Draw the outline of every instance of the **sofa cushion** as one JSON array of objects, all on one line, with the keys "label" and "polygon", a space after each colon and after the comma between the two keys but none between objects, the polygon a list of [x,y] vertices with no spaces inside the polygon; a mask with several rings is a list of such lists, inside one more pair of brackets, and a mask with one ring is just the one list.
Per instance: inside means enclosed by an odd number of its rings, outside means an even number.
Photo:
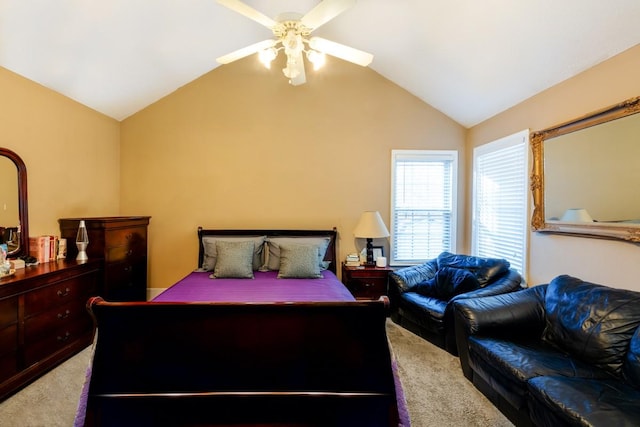
[{"label": "sofa cushion", "polygon": [[453,254],[447,252],[443,252],[438,256],[437,261],[438,269],[449,267],[465,269],[473,273],[482,287],[506,273],[510,269],[510,264],[506,259],[485,258],[467,255]]},{"label": "sofa cushion", "polygon": [[474,371],[495,388],[498,393],[514,407],[519,408],[525,406],[527,381],[532,378],[543,375],[563,375],[569,377],[596,378],[610,378],[609,373],[576,360],[538,339],[519,340],[477,336],[471,336],[468,341],[469,349],[469,362]]},{"label": "sofa cushion", "polygon": [[629,348],[626,355],[626,359],[623,366],[623,372],[625,380],[634,387],[640,389],[640,327],[638,327],[635,332],[630,342]]},{"label": "sofa cushion", "polygon": [[418,317],[423,317],[426,319],[437,320],[438,322],[442,322],[447,305],[447,302],[437,298],[426,296],[413,292],[406,292],[401,297],[402,302],[401,306],[413,312]]},{"label": "sofa cushion", "polygon": [[640,293],[626,290],[612,288],[583,281],[574,277],[563,275],[555,278],[549,284],[545,295],[546,323],[544,337],[548,342],[584,361],[606,370],[617,376],[621,376],[623,364],[630,341],[636,329],[640,324],[640,311],[637,307],[640,302]]},{"label": "sofa cushion", "polygon": [[616,380],[595,380],[575,378],[568,378],[560,376],[543,376],[531,379],[528,383],[530,416],[536,425],[607,426],[637,426],[640,419],[640,392]]}]

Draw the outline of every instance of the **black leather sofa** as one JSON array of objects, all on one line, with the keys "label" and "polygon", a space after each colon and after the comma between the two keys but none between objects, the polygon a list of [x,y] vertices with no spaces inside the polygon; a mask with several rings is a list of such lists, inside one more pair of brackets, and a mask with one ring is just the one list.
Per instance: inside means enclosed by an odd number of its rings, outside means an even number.
[{"label": "black leather sofa", "polygon": [[454,327],[453,301],[484,296],[494,295],[521,289],[522,278],[516,270],[510,269],[510,263],[503,259],[484,258],[443,252],[436,258],[419,265],[399,269],[391,273],[389,282],[390,316],[394,322],[417,334],[453,354],[457,355]]},{"label": "black leather sofa", "polygon": [[463,372],[517,426],[640,426],[640,292],[617,289],[586,282],[570,276],[558,276],[549,283],[513,293],[470,300],[455,301],[456,335]]}]

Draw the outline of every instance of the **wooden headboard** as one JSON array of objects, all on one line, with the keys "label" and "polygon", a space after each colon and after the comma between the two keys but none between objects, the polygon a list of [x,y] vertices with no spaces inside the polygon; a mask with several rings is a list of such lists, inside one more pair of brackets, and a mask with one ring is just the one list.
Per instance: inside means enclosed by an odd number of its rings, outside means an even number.
[{"label": "wooden headboard", "polygon": [[203,236],[257,236],[278,237],[330,237],[330,242],[324,260],[330,262],[328,269],[334,273],[337,273],[337,230],[335,227],[331,230],[267,230],[255,229],[251,230],[243,229],[205,229],[198,226],[198,243],[199,247],[198,256],[198,266],[202,265],[204,258],[204,247],[202,239]]}]

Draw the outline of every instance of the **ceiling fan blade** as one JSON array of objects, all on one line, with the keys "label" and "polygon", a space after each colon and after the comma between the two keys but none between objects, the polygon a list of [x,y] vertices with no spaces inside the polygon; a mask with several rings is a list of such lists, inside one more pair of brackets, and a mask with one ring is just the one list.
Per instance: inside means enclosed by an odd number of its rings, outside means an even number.
[{"label": "ceiling fan blade", "polygon": [[290,84],[294,86],[302,85],[302,84],[306,83],[306,76],[304,63],[303,58],[303,53],[301,50],[296,56],[296,62],[293,68],[297,73],[296,77],[290,78]]},{"label": "ceiling fan blade", "polygon": [[353,6],[356,2],[356,0],[324,0],[301,18],[301,23],[306,27],[312,30],[314,30],[326,23],[341,13]]},{"label": "ceiling fan blade", "polygon": [[278,23],[267,16],[247,5],[239,0],[217,0],[218,3],[244,16],[257,22],[270,29],[271,29]]},{"label": "ceiling fan blade", "polygon": [[338,58],[363,66],[367,66],[373,61],[373,55],[369,53],[318,37],[312,37],[309,41],[309,46],[313,49]]},{"label": "ceiling fan blade", "polygon": [[272,47],[276,44],[276,40],[268,39],[242,48],[230,53],[217,58],[216,61],[221,64],[227,64],[245,57],[255,53],[262,50]]}]

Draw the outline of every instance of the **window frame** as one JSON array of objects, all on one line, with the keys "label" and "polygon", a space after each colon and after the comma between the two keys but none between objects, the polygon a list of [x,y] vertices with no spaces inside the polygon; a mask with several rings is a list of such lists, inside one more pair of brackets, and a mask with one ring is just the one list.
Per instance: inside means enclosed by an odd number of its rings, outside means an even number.
[{"label": "window frame", "polygon": [[522,253],[521,268],[517,268],[524,279],[528,270],[529,246],[529,239],[530,229],[528,220],[530,212],[529,181],[529,172],[531,165],[531,157],[529,151],[529,129],[525,129],[494,141],[475,147],[473,151],[472,166],[473,170],[472,187],[471,228],[471,254],[477,256],[488,256],[504,258],[498,254],[494,255],[479,255],[478,244],[479,246],[479,238],[477,234],[479,201],[478,200],[478,180],[480,179],[478,169],[478,157],[504,150],[510,149],[517,146],[521,146],[524,157],[522,174],[521,178],[522,198],[523,203],[521,220],[523,227],[521,231],[522,235],[522,239],[520,248]]},{"label": "window frame", "polygon": [[390,244],[389,265],[398,266],[405,266],[416,265],[427,261],[432,258],[405,260],[399,260],[395,258],[396,232],[396,208],[395,203],[396,181],[396,167],[399,160],[409,160],[413,158],[417,160],[451,162],[450,167],[450,203],[449,248],[442,249],[455,253],[457,249],[458,203],[458,175],[459,155],[458,150],[399,150],[392,150],[391,161],[390,227]]}]

